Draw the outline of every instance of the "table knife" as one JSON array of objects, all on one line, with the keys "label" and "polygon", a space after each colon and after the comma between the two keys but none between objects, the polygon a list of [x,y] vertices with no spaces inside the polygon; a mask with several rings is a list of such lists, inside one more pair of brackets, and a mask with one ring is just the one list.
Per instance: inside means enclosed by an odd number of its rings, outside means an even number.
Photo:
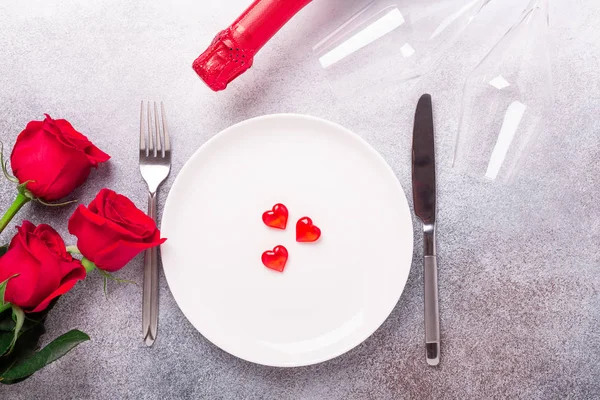
[{"label": "table knife", "polygon": [[434,366],[439,364],[440,348],[440,334],[438,296],[437,267],[435,234],[436,204],[436,188],[434,142],[434,130],[432,106],[432,100],[430,94],[424,94],[419,100],[415,115],[412,154],[412,175],[414,207],[416,216],[423,222],[424,242],[424,310],[426,355],[428,364]]}]

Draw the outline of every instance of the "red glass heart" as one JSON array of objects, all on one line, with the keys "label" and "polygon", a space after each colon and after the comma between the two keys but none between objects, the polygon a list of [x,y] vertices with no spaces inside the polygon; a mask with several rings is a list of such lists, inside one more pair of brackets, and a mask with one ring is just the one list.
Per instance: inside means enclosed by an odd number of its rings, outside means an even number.
[{"label": "red glass heart", "polygon": [[278,245],[271,251],[265,251],[262,255],[262,261],[264,265],[268,268],[279,272],[283,272],[288,258],[288,251],[284,246]]},{"label": "red glass heart", "polygon": [[309,217],[304,217],[297,221],[296,228],[296,242],[314,242],[318,240],[321,235],[321,231],[313,222]]},{"label": "red glass heart", "polygon": [[262,217],[263,221],[267,226],[278,229],[285,229],[287,224],[288,216],[288,211],[285,205],[281,204],[277,204],[273,206],[272,211],[267,211],[263,213]]}]

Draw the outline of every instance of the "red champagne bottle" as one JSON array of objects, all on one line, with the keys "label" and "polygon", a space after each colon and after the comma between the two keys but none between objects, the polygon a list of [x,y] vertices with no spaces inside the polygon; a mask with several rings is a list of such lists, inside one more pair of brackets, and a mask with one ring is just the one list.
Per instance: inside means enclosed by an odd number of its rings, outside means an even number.
[{"label": "red champagne bottle", "polygon": [[312,0],[255,0],[230,26],[217,34],[209,46],[193,63],[193,68],[203,81],[214,91],[219,91],[226,88],[227,84],[251,67],[256,53],[297,13]]}]

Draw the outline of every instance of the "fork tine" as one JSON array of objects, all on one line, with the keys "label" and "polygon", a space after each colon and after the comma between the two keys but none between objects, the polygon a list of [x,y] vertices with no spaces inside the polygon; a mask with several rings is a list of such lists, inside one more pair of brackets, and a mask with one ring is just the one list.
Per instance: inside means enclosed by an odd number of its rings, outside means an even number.
[{"label": "fork tine", "polygon": [[168,156],[171,149],[170,144],[170,139],[167,124],[166,116],[163,102],[161,102],[161,109],[162,119],[163,131],[164,155]]},{"label": "fork tine", "polygon": [[162,158],[161,137],[159,121],[159,115],[157,107],[157,103],[154,101],[154,110],[155,132],[155,138],[154,136],[156,147],[156,151],[155,156],[161,156]]},{"label": "fork tine", "polygon": [[145,129],[143,128],[145,127],[143,115],[144,113],[144,103],[142,99],[141,103],[140,116],[140,145],[139,149],[141,154],[142,152],[145,156],[146,150]]},{"label": "fork tine", "polygon": [[147,116],[148,138],[148,156],[153,156],[154,152],[153,136],[152,121],[150,103],[149,101],[147,104]]}]

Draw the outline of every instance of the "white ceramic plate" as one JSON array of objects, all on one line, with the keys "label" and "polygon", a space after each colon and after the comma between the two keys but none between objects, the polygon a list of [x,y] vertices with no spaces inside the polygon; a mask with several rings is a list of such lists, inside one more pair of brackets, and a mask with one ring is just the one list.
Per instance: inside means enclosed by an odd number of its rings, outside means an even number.
[{"label": "white ceramic plate", "polygon": [[[161,248],[164,271],[172,293],[186,317],[210,341],[222,349],[245,360],[271,366],[301,366],[325,361],[352,349],[372,334],[387,318],[401,295],[410,270],[413,246],[412,222],[406,197],[394,173],[379,154],[357,135],[338,125],[321,119],[301,115],[279,114],[251,119],[230,127],[214,137],[197,151],[181,170],[169,194],[162,221],[163,236],[169,238]],[[278,202],[285,204],[291,213],[286,231],[265,227],[260,216]],[[262,252],[284,244],[290,255],[283,274],[267,269],[261,262]],[[295,238],[296,220],[308,215],[323,232],[317,243],[296,243]]]}]

